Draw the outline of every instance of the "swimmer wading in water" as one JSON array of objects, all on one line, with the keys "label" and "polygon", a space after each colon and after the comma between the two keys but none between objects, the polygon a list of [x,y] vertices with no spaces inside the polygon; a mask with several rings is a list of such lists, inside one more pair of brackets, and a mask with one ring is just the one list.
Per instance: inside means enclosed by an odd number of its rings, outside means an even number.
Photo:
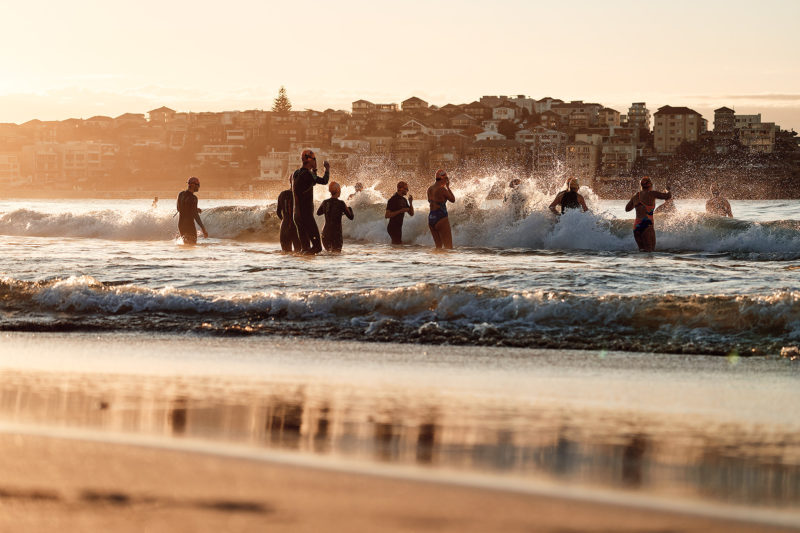
[{"label": "swimmer wading in water", "polygon": [[665,192],[654,191],[652,181],[647,175],[641,179],[640,184],[642,190],[636,193],[629,201],[624,208],[626,212],[630,211],[635,208],[634,237],[640,251],[644,251],[651,252],[655,250],[656,242],[656,236],[654,228],[654,215],[656,199],[669,200],[672,196],[668,188]]}]

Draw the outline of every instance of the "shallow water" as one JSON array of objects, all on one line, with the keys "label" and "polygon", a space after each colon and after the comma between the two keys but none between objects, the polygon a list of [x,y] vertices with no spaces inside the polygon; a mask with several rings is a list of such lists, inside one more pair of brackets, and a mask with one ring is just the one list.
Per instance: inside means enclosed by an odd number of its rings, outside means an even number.
[{"label": "shallow water", "polygon": [[297,453],[340,464],[382,464],[398,469],[414,466],[453,476],[475,473],[491,476],[503,483],[549,482],[624,491],[651,496],[794,512],[800,507],[800,422],[793,407],[800,399],[796,364],[788,360],[757,358],[734,360],[716,357],[629,353],[434,346],[255,338],[229,339],[167,335],[113,335],[5,333],[0,339],[0,430],[8,423],[49,427],[56,437],[64,430],[86,429],[108,433],[182,439]]},{"label": "shallow water", "polygon": [[678,200],[679,216],[656,221],[659,252],[645,255],[636,251],[623,201],[600,201],[583,188],[592,213],[569,212],[558,220],[545,209],[551,196],[529,189],[516,207],[495,199],[476,202],[480,208],[464,210],[462,198],[483,198],[481,189],[455,190],[457,201],[450,210],[457,250],[434,254],[423,207],[403,225],[407,247],[390,247],[383,217],[384,199],[370,189],[352,201],[356,221],[344,221],[345,253],[307,258],[279,253],[274,205],[199,199],[211,237],[194,248],[176,244],[173,201],[164,199],[154,211],[148,201],[0,201],[0,296],[0,328],[7,330],[62,331],[195,331],[215,335],[283,334],[361,340],[721,354],[773,354],[800,342],[800,201],[733,201],[735,220],[704,216],[701,200]]}]

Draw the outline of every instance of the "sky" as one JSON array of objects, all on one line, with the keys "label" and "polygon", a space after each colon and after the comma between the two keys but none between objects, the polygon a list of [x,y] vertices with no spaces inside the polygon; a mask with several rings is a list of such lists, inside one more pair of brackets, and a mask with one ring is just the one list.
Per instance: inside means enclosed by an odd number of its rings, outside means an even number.
[{"label": "sky", "polygon": [[377,103],[399,103],[414,95],[435,105],[469,103],[485,95],[524,95],[535,98],[550,97],[601,103],[624,113],[632,102],[645,102],[652,113],[662,105],[689,106],[713,123],[713,109],[726,105],[742,114],[762,113],[762,120],[800,131],[800,49],[796,37],[800,0],[584,1],[557,2],[533,0],[407,0],[389,4],[363,0],[276,2],[268,0],[229,0],[222,2],[171,0],[69,0],[3,0],[0,10],[4,22],[0,37],[0,122],[21,123],[31,119],[52,120],[145,112],[164,105],[181,112],[270,109],[280,87],[285,86],[294,109],[351,109],[351,102],[362,98]]}]

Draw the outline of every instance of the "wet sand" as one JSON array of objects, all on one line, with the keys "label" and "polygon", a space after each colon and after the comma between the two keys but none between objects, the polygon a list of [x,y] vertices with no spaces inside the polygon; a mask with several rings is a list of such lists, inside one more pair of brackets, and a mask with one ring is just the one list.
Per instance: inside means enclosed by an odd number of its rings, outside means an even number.
[{"label": "wet sand", "polygon": [[796,364],[790,361],[634,354],[368,344],[287,339],[55,334],[1,334],[0,347],[0,531],[560,531],[800,531],[800,430],[792,406],[800,400]]},{"label": "wet sand", "polygon": [[724,510],[711,514],[661,510],[647,506],[601,503],[579,498],[547,496],[458,485],[327,470],[186,451],[37,436],[1,434],[0,439],[0,531],[114,531],[119,532],[276,531],[307,532],[328,531],[561,532],[666,532],[771,532],[797,530],[753,521],[724,518]]}]

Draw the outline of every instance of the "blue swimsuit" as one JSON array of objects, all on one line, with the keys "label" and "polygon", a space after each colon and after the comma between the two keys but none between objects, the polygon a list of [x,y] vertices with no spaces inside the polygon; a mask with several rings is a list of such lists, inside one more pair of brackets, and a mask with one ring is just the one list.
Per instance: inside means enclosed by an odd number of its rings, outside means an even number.
[{"label": "blue swimsuit", "polygon": [[448,217],[446,206],[447,199],[440,203],[436,202],[434,203],[439,203],[440,207],[436,209],[430,211],[428,217],[428,223],[431,228],[434,228],[439,221],[443,219]]}]

